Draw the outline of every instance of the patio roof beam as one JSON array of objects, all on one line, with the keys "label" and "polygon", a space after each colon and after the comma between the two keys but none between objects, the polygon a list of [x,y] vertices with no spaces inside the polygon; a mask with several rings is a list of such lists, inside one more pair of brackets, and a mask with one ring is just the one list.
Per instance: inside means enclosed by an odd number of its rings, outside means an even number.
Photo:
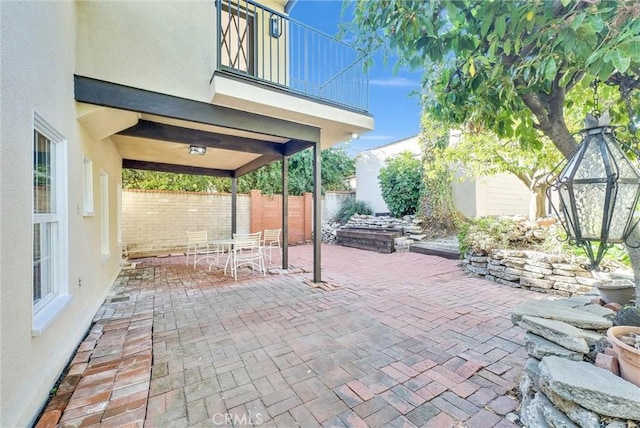
[{"label": "patio roof beam", "polygon": [[222,177],[233,177],[233,171],[210,168],[206,168],[183,165],[160,163],[127,159],[123,159],[122,164],[122,168],[154,171],[174,173],[182,174],[199,175]]},{"label": "patio roof beam", "polygon": [[236,169],[233,173],[232,177],[239,177],[262,167],[277,160],[281,159],[281,156],[264,155]]},{"label": "patio roof beam", "polygon": [[315,146],[312,142],[301,141],[297,140],[292,140],[285,144],[283,152],[284,156],[290,156],[305,149]]},{"label": "patio roof beam", "polygon": [[145,120],[141,120],[135,125],[117,133],[117,135],[149,139],[168,142],[179,143],[187,145],[197,145],[211,148],[269,155],[282,155],[284,144],[252,139],[230,135],[216,133],[170,125]]},{"label": "patio roof beam", "polygon": [[227,128],[304,141],[313,141],[319,131],[317,127],[285,120],[237,110],[204,102],[187,99],[165,94],[122,85],[82,76],[74,75],[74,92],[76,101],[146,114],[154,115]]}]

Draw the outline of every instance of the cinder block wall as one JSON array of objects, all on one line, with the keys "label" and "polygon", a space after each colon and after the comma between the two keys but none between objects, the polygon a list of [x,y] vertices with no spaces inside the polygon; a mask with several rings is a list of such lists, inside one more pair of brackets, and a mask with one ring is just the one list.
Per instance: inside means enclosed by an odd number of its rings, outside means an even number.
[{"label": "cinder block wall", "polygon": [[[180,249],[184,249],[187,243],[186,230],[207,230],[211,239],[231,237],[231,195],[218,193],[204,193],[151,190],[129,190],[122,191],[122,233],[123,245],[130,253],[141,252],[156,252]],[[250,228],[250,195],[240,194],[237,197],[237,232],[248,233]]]},{"label": "cinder block wall", "polygon": [[[137,190],[129,189],[122,192],[122,232],[123,246],[129,254],[142,253],[163,253],[184,251],[187,244],[186,231],[207,230],[211,240],[231,237],[231,195],[222,193],[205,193],[152,190]],[[279,228],[282,224],[282,195],[262,195],[260,191],[254,190],[247,194],[237,194],[237,233],[247,233]],[[289,196],[289,243],[294,244],[312,240],[312,194],[308,193],[302,196]]]}]

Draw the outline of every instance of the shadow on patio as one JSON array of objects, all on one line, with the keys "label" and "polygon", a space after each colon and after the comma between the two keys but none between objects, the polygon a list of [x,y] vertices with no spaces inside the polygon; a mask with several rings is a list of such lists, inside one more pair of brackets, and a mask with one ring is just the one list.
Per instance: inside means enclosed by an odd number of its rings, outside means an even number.
[{"label": "shadow on patio", "polygon": [[467,426],[471,427],[514,426],[509,420],[518,405],[514,392],[528,354],[521,345],[524,332],[510,322],[511,309],[523,300],[544,298],[542,294],[506,287],[481,279],[467,277],[455,261],[412,253],[383,254],[324,244],[322,254],[324,288],[314,288],[311,282],[312,245],[290,247],[289,263],[301,273],[262,276],[244,269],[236,282],[219,269],[209,273],[203,263],[196,269],[185,266],[183,256],[143,259],[135,269],[123,270],[97,316],[41,422],[60,418],[61,426],[218,426],[257,425],[290,427],[337,426]]}]

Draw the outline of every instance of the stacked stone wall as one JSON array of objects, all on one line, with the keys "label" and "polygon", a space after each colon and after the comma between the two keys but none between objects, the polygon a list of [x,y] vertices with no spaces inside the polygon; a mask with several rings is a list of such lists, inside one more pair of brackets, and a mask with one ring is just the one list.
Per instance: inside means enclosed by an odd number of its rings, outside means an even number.
[{"label": "stacked stone wall", "polygon": [[597,294],[596,283],[612,281],[614,275],[604,272],[599,272],[596,278],[592,272],[581,267],[587,260],[546,254],[534,251],[510,250],[493,250],[489,252],[470,252],[463,261],[464,268],[469,274],[482,277],[504,285],[527,288],[536,291],[566,296],[590,294]]},{"label": "stacked stone wall", "polygon": [[397,218],[389,216],[378,216],[354,214],[345,225],[335,222],[323,225],[322,232],[322,241],[328,243],[334,243],[336,238],[336,231],[341,228],[355,228],[378,229],[395,229],[403,231],[403,235],[400,239],[408,247],[409,243],[422,240],[426,237],[422,232],[422,220],[413,215],[408,215],[401,218]]}]

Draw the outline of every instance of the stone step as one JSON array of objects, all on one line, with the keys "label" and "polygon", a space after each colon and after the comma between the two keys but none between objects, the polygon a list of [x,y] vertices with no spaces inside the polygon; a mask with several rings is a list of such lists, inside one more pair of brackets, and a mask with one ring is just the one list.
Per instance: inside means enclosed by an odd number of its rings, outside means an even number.
[{"label": "stone step", "polygon": [[411,244],[410,248],[410,252],[420,253],[421,254],[437,256],[449,259],[456,260],[460,260],[460,254],[457,241],[424,241]]}]

